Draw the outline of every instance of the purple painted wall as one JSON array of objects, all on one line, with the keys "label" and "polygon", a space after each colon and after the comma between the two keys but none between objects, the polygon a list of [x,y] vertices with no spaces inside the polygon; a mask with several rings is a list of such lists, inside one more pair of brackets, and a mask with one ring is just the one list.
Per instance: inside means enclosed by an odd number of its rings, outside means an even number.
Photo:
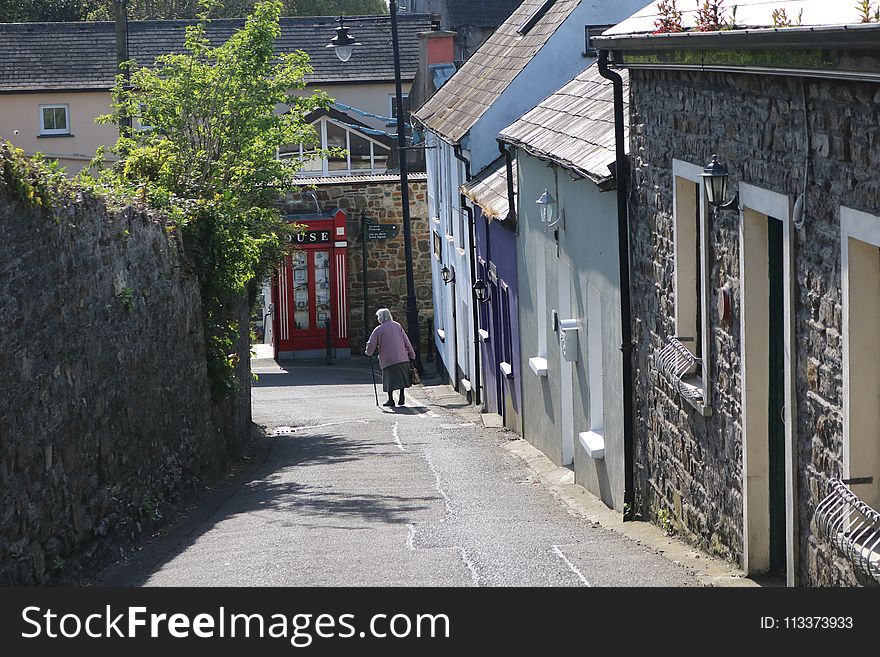
[{"label": "purple painted wall", "polygon": [[[503,415],[505,427],[521,434],[521,398],[520,387],[521,365],[520,360],[517,294],[516,237],[512,227],[497,221],[487,221],[479,207],[475,207],[475,216],[477,259],[477,271],[474,278],[482,278],[489,286],[491,293],[489,302],[480,305],[480,328],[489,332],[489,339],[481,342],[481,358],[483,367],[485,403],[487,411]],[[509,362],[512,369],[512,378],[508,378],[500,371],[499,364],[503,361]]]}]

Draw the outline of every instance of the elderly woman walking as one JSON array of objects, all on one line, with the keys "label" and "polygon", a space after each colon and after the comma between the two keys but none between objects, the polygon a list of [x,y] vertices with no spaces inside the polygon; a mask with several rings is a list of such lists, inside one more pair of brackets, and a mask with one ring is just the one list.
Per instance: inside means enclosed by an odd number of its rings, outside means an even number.
[{"label": "elderly woman walking", "polygon": [[365,352],[368,356],[372,356],[377,350],[379,354],[379,363],[382,370],[383,389],[388,395],[388,399],[382,406],[391,407],[395,405],[393,397],[394,390],[400,390],[397,404],[402,406],[405,402],[404,389],[411,386],[410,365],[410,360],[415,358],[415,353],[410,341],[403,328],[400,324],[393,320],[391,313],[387,308],[382,308],[375,313],[379,324],[372,333],[367,344]]}]

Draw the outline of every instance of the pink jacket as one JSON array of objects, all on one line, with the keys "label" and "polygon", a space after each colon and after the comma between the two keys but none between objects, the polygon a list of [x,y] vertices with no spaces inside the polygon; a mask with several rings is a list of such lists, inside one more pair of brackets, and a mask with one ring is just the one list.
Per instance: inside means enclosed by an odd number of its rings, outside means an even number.
[{"label": "pink jacket", "polygon": [[403,328],[398,322],[389,319],[376,327],[370,337],[366,347],[365,353],[371,356],[378,350],[380,367],[383,369],[391,365],[408,361],[415,358],[415,353],[410,341]]}]

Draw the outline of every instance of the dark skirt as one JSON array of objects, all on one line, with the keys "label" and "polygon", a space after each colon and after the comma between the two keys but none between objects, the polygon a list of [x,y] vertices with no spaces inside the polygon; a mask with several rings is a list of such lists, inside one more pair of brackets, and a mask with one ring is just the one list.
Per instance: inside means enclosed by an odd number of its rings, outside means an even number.
[{"label": "dark skirt", "polygon": [[411,387],[410,365],[408,361],[391,365],[382,370],[383,390],[385,392]]}]

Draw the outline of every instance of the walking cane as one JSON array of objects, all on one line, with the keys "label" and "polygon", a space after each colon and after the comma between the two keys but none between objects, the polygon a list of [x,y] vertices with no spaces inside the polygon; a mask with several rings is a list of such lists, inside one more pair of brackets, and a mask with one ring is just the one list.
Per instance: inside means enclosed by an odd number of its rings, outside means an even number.
[{"label": "walking cane", "polygon": [[370,358],[371,370],[371,379],[373,383],[375,397],[376,399],[376,406],[379,407],[378,394],[376,384],[374,371],[373,364],[373,357],[371,354]]}]

